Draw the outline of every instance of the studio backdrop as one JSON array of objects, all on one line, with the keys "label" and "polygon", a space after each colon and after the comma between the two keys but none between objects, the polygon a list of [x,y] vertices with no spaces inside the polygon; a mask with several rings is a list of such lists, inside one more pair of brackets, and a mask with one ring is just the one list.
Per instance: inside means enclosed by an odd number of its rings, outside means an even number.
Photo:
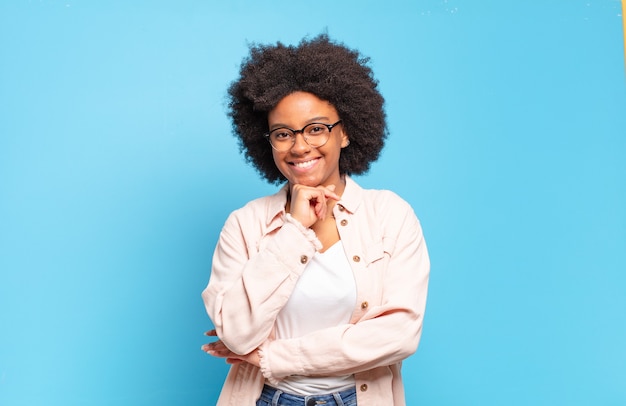
[{"label": "studio backdrop", "polygon": [[625,405],[626,397],[626,103],[622,4],[617,0],[466,1],[456,0],[380,1],[154,1],[8,0],[0,2],[0,404],[4,406],[215,405],[228,365],[201,352],[204,332],[212,327],[199,296],[209,279],[213,249],[227,215],[251,199],[275,192],[277,186],[266,184],[241,156],[226,114],[225,95],[252,43],[292,43],[324,33],[368,56],[385,100],[390,135],[381,157],[358,182],[368,188],[391,189],[412,205],[421,221],[433,264],[422,339],[418,351],[403,364],[407,404],[432,406]]}]

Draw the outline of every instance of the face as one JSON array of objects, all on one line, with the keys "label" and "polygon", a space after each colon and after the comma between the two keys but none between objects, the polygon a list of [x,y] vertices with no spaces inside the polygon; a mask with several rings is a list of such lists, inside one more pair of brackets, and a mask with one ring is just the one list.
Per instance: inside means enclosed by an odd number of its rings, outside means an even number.
[{"label": "face", "polygon": [[[298,184],[314,187],[321,185],[327,186],[333,184],[339,189],[340,183],[339,160],[341,149],[348,145],[348,138],[341,124],[333,128],[325,145],[315,148],[308,145],[300,133],[296,134],[296,139],[290,150],[279,152],[272,148],[274,161],[278,169],[287,179],[291,185]],[[287,127],[299,130],[311,122],[333,124],[340,119],[334,106],[310,93],[302,92],[294,92],[281,100],[268,114],[268,122],[270,130],[281,127]]]}]

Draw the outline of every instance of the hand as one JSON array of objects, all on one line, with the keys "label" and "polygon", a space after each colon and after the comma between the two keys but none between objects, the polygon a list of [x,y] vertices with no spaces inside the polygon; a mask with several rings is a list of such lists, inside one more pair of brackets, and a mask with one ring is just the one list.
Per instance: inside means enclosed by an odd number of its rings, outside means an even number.
[{"label": "hand", "polygon": [[[248,354],[244,355],[240,355],[232,352],[225,346],[221,340],[214,341],[216,342],[202,345],[201,349],[208,354],[220,358],[225,358],[227,363],[232,364],[243,362],[247,362],[260,368],[260,358],[257,349]],[[211,330],[204,333],[206,336],[217,337],[217,334],[215,330]]]},{"label": "hand", "polygon": [[326,218],[328,210],[327,201],[330,199],[339,200],[341,197],[334,193],[335,185],[311,187],[296,184],[291,187],[290,213],[292,217],[300,222],[305,227],[309,228],[319,220]]}]

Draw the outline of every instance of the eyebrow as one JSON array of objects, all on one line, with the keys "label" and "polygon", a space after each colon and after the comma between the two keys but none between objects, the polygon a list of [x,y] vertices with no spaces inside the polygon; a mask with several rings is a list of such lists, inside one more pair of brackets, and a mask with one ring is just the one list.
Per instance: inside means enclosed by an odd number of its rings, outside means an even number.
[{"label": "eyebrow", "polygon": [[[318,122],[321,120],[332,121],[326,116],[316,116],[306,121],[306,122],[305,126],[309,124]],[[290,128],[291,130],[291,127],[285,124],[281,123],[277,123],[269,127],[270,129],[271,130],[279,128]]]}]

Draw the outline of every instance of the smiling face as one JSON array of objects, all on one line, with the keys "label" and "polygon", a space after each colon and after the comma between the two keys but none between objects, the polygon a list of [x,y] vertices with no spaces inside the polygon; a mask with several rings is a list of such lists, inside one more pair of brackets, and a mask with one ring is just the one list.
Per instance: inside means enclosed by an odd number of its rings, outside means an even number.
[{"label": "smiling face", "polygon": [[[338,188],[342,187],[339,169],[339,160],[341,149],[348,145],[348,138],[341,124],[332,129],[326,144],[317,148],[309,146],[299,132],[296,136],[296,140],[290,149],[284,152],[272,151],[275,164],[291,185],[298,184],[314,187],[321,185],[327,186],[333,184]],[[294,92],[281,100],[268,114],[268,122],[270,130],[281,127],[300,129],[310,123],[318,123],[333,124],[340,119],[334,106],[310,93],[302,92]]]}]

